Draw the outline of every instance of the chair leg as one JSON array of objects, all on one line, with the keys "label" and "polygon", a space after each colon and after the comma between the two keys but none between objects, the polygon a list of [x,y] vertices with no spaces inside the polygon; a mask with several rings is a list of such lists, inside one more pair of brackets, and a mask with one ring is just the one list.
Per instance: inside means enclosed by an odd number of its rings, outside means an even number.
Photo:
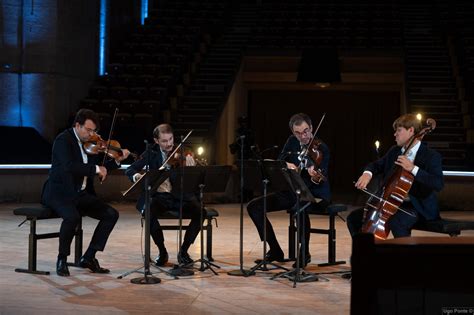
[{"label": "chair leg", "polygon": [[328,235],[328,262],[326,263],[318,264],[318,266],[328,266],[341,264],[345,264],[345,261],[336,261],[336,240],[335,219],[335,215],[331,214],[330,216],[329,214],[329,227],[327,235]]},{"label": "chair leg", "polygon": [[213,238],[212,231],[212,219],[207,219],[207,223],[205,228],[206,232],[206,252],[207,260],[212,261],[210,262],[214,261],[214,260],[212,256],[212,236]]},{"label": "chair leg", "polygon": [[295,242],[296,230],[295,223],[292,215],[290,212],[289,216],[289,220],[288,237],[288,260],[295,260],[296,256]]},{"label": "chair leg", "polygon": [[48,275],[51,273],[47,271],[39,271],[35,268],[37,268],[37,246],[36,223],[36,218],[31,218],[33,219],[29,219],[30,223],[29,245],[28,246],[28,269],[18,268],[15,269],[15,272],[27,273],[36,274]]}]

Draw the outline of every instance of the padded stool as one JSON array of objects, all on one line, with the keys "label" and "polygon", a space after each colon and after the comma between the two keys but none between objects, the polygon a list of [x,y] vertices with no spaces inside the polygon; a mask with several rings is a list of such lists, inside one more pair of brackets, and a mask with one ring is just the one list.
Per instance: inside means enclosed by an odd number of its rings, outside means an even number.
[{"label": "padded stool", "polygon": [[437,219],[439,220],[425,221],[420,221],[416,223],[413,229],[432,232],[439,233],[447,234],[452,237],[460,235],[462,230],[474,230],[474,221],[465,221],[449,219]]},{"label": "padded stool", "polygon": [[[27,217],[18,225],[20,226],[29,220],[30,226],[28,252],[28,269],[16,268],[15,271],[20,272],[37,274],[50,275],[49,271],[37,271],[37,240],[44,239],[55,238],[59,237],[59,232],[39,234],[36,233],[36,224],[37,220],[54,219],[60,218],[53,210],[40,204],[36,204],[30,206],[18,208],[13,210],[14,215],[23,216]],[[75,231],[75,257],[74,264],[70,265],[78,265],[82,252],[82,240],[83,236],[82,223],[82,217]]]}]

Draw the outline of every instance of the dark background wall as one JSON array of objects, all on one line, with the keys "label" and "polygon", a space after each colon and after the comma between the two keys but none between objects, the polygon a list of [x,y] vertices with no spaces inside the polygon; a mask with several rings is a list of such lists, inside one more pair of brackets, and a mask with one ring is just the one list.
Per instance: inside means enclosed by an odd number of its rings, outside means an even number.
[{"label": "dark background wall", "polygon": [[80,100],[87,92],[88,86],[96,74],[98,46],[97,36],[98,22],[98,2],[74,0],[66,1],[41,0],[31,1],[18,1],[8,0],[1,3],[0,12],[3,22],[0,64],[1,68],[0,77],[1,86],[0,97],[0,125],[9,126],[30,126],[36,128],[45,138],[52,140],[58,128],[63,127],[71,112],[75,111]]},{"label": "dark background wall", "polygon": [[[85,97],[91,84],[98,73],[99,47],[100,1],[64,0],[37,0],[33,1],[21,0],[5,0],[0,3],[0,31],[1,35],[0,62],[0,126],[10,126],[33,127],[47,140],[52,141],[59,130],[67,127],[70,117],[77,109],[81,99]],[[107,27],[116,34],[126,35],[124,29],[139,18],[139,1],[127,0],[125,1],[109,1],[109,18]],[[114,43],[119,40],[116,36],[107,40],[106,45]]]},{"label": "dark background wall", "polygon": [[[256,142],[261,149],[276,145],[280,146],[277,151],[281,149],[290,133],[288,122],[292,114],[299,112],[304,112],[312,117],[314,130],[325,111],[326,117],[318,133],[319,137],[328,144],[331,154],[329,175],[332,186],[337,187],[339,191],[353,192],[353,185],[352,181],[357,179],[366,163],[374,159],[376,155],[374,143],[378,139],[381,143],[381,153],[385,152],[394,142],[392,123],[400,114],[400,92],[370,91],[284,91],[254,90],[249,93],[249,114],[252,128],[256,135]],[[269,158],[276,158],[276,152],[267,156]]]}]

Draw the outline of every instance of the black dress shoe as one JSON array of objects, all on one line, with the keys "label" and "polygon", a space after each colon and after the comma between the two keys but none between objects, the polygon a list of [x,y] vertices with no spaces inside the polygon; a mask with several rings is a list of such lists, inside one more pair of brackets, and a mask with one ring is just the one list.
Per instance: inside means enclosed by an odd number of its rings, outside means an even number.
[{"label": "black dress shoe", "polygon": [[168,262],[169,258],[169,256],[167,252],[162,252],[164,253],[160,253],[155,259],[155,261],[154,261],[157,266],[163,266]]},{"label": "black dress shoe", "polygon": [[187,252],[182,252],[180,251],[177,256],[178,263],[184,265],[192,264],[194,262],[192,258],[191,258]]},{"label": "black dress shoe", "polygon": [[[270,250],[266,253],[265,258],[266,262],[274,262],[272,261],[284,262],[284,255],[283,251],[279,250],[281,251],[272,252],[274,251]],[[255,263],[259,264],[262,260],[263,259],[257,259],[256,261],[255,259]]]},{"label": "black dress shoe", "polygon": [[[309,253],[305,255],[305,262],[303,263],[302,259],[302,255],[300,255],[300,268],[303,268],[307,266],[311,261],[311,256]],[[296,260],[295,263],[291,266],[294,268],[296,268],[297,264],[296,265]]]},{"label": "black dress shoe", "polygon": [[70,276],[70,272],[69,272],[67,263],[66,259],[60,259],[58,258],[56,267],[56,271],[57,275],[62,276]]},{"label": "black dress shoe", "polygon": [[79,266],[83,268],[87,268],[91,270],[94,273],[108,273],[111,271],[108,269],[100,267],[98,260],[95,258],[91,259],[87,259],[83,257],[82,256],[79,262]]}]

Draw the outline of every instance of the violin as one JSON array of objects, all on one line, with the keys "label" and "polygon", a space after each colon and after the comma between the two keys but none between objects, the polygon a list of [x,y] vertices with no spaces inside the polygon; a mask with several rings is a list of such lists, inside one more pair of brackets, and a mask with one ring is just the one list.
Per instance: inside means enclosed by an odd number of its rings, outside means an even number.
[{"label": "violin", "polygon": [[[382,187],[380,196],[375,195],[365,190],[363,191],[371,195],[364,208],[363,225],[361,231],[364,233],[369,233],[374,234],[374,237],[384,240],[388,237],[390,230],[387,223],[391,216],[395,214],[399,210],[412,216],[414,215],[399,207],[407,197],[412,185],[414,181],[414,175],[410,172],[395,164],[392,173],[388,178],[384,186]],[[424,136],[432,131],[436,128],[436,121],[428,117],[427,122],[428,127],[422,129],[410,139],[409,143],[403,155],[407,155],[413,145],[415,140],[421,140]]]},{"label": "violin", "polygon": [[177,147],[175,146],[172,151],[169,152],[167,165],[168,164],[171,168],[174,168],[184,166],[193,166],[196,164],[189,161],[191,160],[185,158],[189,157],[193,158],[194,161],[193,153],[189,150],[187,150],[183,152],[184,156],[184,158],[181,157],[181,153],[177,151]]},{"label": "violin", "polygon": [[[83,144],[83,148],[87,154],[93,154],[93,155],[101,153],[106,153],[106,155],[114,159],[117,159],[123,156],[122,149],[119,142],[115,140],[107,140],[102,139],[100,135],[94,133],[88,141]],[[133,153],[129,153],[136,161],[137,157],[137,154]]]}]

